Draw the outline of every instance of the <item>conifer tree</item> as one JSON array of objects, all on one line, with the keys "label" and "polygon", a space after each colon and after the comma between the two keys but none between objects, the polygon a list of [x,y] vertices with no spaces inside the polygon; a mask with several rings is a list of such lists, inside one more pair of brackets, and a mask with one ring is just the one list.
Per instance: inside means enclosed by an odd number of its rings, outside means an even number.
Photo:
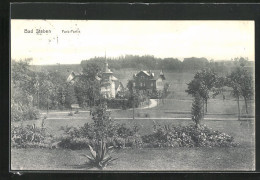
[{"label": "conifer tree", "polygon": [[194,122],[198,128],[199,126],[201,121],[204,117],[203,110],[203,100],[201,96],[197,93],[196,93],[194,97],[193,104],[192,102],[192,107],[191,111],[193,123]]}]

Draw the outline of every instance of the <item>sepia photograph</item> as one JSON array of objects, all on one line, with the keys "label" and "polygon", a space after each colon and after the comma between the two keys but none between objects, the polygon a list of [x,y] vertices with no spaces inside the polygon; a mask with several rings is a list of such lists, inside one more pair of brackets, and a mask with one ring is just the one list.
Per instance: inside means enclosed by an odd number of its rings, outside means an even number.
[{"label": "sepia photograph", "polygon": [[63,170],[88,172],[93,171],[208,171],[255,171],[255,26],[255,22],[246,20],[80,20],[10,19],[10,26],[10,138],[10,171],[46,170],[51,171]]}]

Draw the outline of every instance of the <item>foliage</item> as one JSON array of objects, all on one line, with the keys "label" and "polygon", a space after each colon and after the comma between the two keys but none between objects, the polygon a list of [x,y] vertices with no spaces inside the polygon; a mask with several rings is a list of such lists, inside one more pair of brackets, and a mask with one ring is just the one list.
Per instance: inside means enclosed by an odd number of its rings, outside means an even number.
[{"label": "foliage", "polygon": [[188,84],[188,88],[186,91],[186,92],[194,97],[198,94],[204,99],[206,106],[205,110],[206,110],[207,113],[207,102],[210,97],[209,96],[210,91],[213,89],[217,80],[217,76],[215,72],[214,72],[210,69],[203,69],[202,71],[198,71],[195,75],[193,80],[189,83]]},{"label": "foliage", "polygon": [[33,73],[29,68],[29,60],[12,61],[11,67],[12,68],[11,85],[11,120],[14,121],[29,120],[38,119],[40,114],[38,110],[37,109],[33,107],[33,95],[35,91],[33,84]]},{"label": "foliage", "polygon": [[128,103],[127,99],[108,99],[106,100],[108,108],[119,108],[123,109],[127,107]]},{"label": "foliage", "polygon": [[106,144],[104,141],[101,141],[95,146],[95,150],[89,145],[90,152],[91,156],[90,156],[83,154],[83,156],[87,157],[88,160],[87,165],[90,167],[96,167],[102,170],[103,169],[113,161],[117,159],[118,158],[111,158],[113,157],[109,154],[112,148],[112,146],[108,147],[107,149]]},{"label": "foliage", "polygon": [[101,59],[96,59],[93,61],[81,61],[81,66],[83,70],[82,73],[83,71],[84,76],[86,76],[89,81],[95,81],[95,80],[97,76],[101,76],[101,73],[105,64],[105,59],[103,58]]},{"label": "foliage", "polygon": [[95,139],[98,140],[104,139],[108,137],[109,133],[109,129],[113,126],[113,123],[109,112],[107,112],[107,107],[105,103],[101,103],[100,105],[93,108],[90,112],[90,113],[92,117],[93,122],[94,120],[93,129],[95,133]]},{"label": "foliage", "polygon": [[69,116],[73,116],[74,115],[73,112],[69,112],[68,115]]},{"label": "foliage", "polygon": [[81,65],[87,66],[89,64],[96,63],[99,65],[95,68],[99,71],[104,65],[106,59],[111,69],[133,68],[136,69],[152,69],[150,70],[158,69],[171,70],[175,71],[194,70],[198,70],[202,68],[202,67],[205,68],[210,67],[218,71],[223,71],[223,70],[228,68],[223,63],[212,60],[210,62],[208,59],[204,58],[198,58],[194,57],[186,58],[182,61],[176,58],[157,58],[151,55],[146,55],[142,56],[136,55],[124,55],[126,56],[121,56],[116,58],[104,57],[96,57],[81,61]]},{"label": "foliage", "polygon": [[239,66],[243,67],[247,65],[248,63],[248,58],[241,57],[237,57],[232,60],[234,60],[234,64],[237,66]]},{"label": "foliage", "polygon": [[212,129],[207,127],[206,125],[202,125],[199,127],[193,126],[195,125],[183,126],[177,126],[177,127],[169,125],[156,125],[155,123],[154,128],[154,133],[147,135],[142,136],[144,147],[227,147],[236,146],[237,144],[233,142],[233,137],[221,132],[212,130]]},{"label": "foliage", "polygon": [[[84,74],[81,74],[76,80],[74,84],[75,90],[75,94],[77,98],[79,105],[84,106],[82,105],[87,104],[91,107],[98,105],[99,101],[100,98],[101,100],[100,87],[100,82],[96,79],[89,78],[88,75]],[[85,73],[87,73],[86,71]]]},{"label": "foliage", "polygon": [[28,125],[26,126],[12,126],[11,133],[11,145],[14,147],[22,148],[33,147],[49,147],[50,141],[51,143],[52,136],[47,133],[45,128],[41,127],[41,128],[34,126],[36,125],[30,126],[32,125]]},{"label": "foliage", "polygon": [[73,86],[69,84],[67,84],[65,92],[65,107],[69,109],[70,109],[72,104],[77,104],[77,100],[74,89],[74,86]]},{"label": "foliage", "polygon": [[35,108],[30,105],[23,105],[20,103],[12,103],[11,106],[11,120],[14,121],[19,121],[32,120],[39,119],[40,115],[40,114],[39,110]]},{"label": "foliage", "polygon": [[[88,148],[88,145],[92,145],[92,146],[97,142],[94,125],[93,123],[89,124],[90,123],[86,123],[81,127],[77,128],[73,127],[62,127],[62,129],[65,133],[65,135],[61,140],[59,144],[59,146],[63,148],[74,149],[81,149]],[[116,148],[120,148],[133,147],[133,148],[142,146],[142,140],[140,136],[138,134],[139,129],[136,125],[132,128],[126,127],[126,125],[124,124],[113,124],[107,131],[106,143],[110,146],[114,146]]]},{"label": "foliage", "polygon": [[[248,115],[248,107],[247,102],[252,98],[253,94],[253,79],[249,72],[245,69],[242,67],[238,67],[233,71],[232,71],[230,75],[227,76],[227,86],[231,87],[232,88],[231,95],[237,99],[238,105],[238,109],[239,107],[239,97],[241,96],[243,97],[245,102],[246,112]],[[239,113],[240,115],[240,112]]]},{"label": "foliage", "polygon": [[195,122],[196,126],[199,126],[200,122],[203,118],[204,114],[203,113],[203,103],[202,99],[199,94],[196,94],[194,98],[194,100],[192,104],[192,108],[191,112],[192,116],[192,121]]},{"label": "foliage", "polygon": [[23,60],[16,61],[14,60],[11,61],[11,79],[12,85],[14,89],[19,88],[20,88],[20,90],[26,94],[30,95],[35,94],[36,90],[34,85],[35,81],[35,76],[34,72],[30,70],[29,65],[31,59],[25,59]]},{"label": "foliage", "polygon": [[169,83],[165,83],[164,85],[163,92],[163,97],[165,97],[169,94],[169,90],[170,84]]},{"label": "foliage", "polygon": [[126,93],[126,97],[128,101],[127,106],[128,108],[139,107],[141,103],[146,101],[147,100],[149,95],[145,92],[134,89],[133,91],[132,89],[132,93],[129,89],[129,93]]}]

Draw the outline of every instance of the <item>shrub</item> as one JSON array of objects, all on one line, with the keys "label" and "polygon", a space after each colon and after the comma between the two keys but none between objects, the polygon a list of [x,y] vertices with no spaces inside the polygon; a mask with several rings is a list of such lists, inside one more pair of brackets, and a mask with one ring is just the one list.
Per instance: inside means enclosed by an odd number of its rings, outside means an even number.
[{"label": "shrub", "polygon": [[38,109],[35,108],[31,106],[28,106],[28,108],[26,108],[23,114],[23,118],[28,120],[32,120],[39,119],[40,114]]},{"label": "shrub", "polygon": [[33,107],[30,105],[19,106],[18,104],[13,104],[11,108],[11,120],[13,121],[17,121],[32,120],[39,119],[40,115],[40,114],[39,110],[34,107]]},{"label": "shrub", "polygon": [[[95,134],[94,127],[95,129],[94,124],[85,123],[83,126],[78,128],[74,127],[61,127],[61,128],[65,133],[66,137],[65,135],[60,141],[59,146],[63,148],[74,149],[83,149],[88,148],[88,145],[94,145],[97,140]],[[108,146],[113,146],[117,148],[134,147],[133,148],[142,146],[142,139],[138,134],[139,129],[136,125],[132,128],[128,128],[125,124],[112,124],[107,130],[106,135],[107,133],[107,136],[105,140]]]},{"label": "shrub", "polygon": [[142,139],[145,147],[225,147],[236,146],[237,144],[233,142],[233,137],[232,137],[227,134],[217,131],[215,131],[205,125],[203,125],[199,127],[193,125],[185,126],[180,126],[176,127],[168,125],[160,126],[160,125],[155,127],[155,129],[154,133],[148,135],[142,136]]},{"label": "shrub", "polygon": [[79,114],[79,110],[77,110],[73,113],[75,114]]},{"label": "shrub", "polygon": [[145,115],[146,118],[149,118],[150,116],[147,112]]},{"label": "shrub", "polygon": [[117,108],[120,108],[121,109],[125,108],[127,101],[126,99],[108,99],[106,100],[108,108],[115,108],[113,109]]},{"label": "shrub", "polygon": [[22,126],[12,126],[11,133],[11,145],[14,147],[22,148],[33,147],[48,147],[52,139],[52,136],[47,133],[45,128],[39,128],[34,125],[28,125],[24,127]]},{"label": "shrub", "polygon": [[69,116],[73,116],[73,112],[69,112],[68,115]]},{"label": "shrub", "polygon": [[62,148],[75,150],[80,149],[85,149],[89,147],[87,146],[93,144],[93,142],[92,142],[87,138],[75,138],[68,136],[69,137],[62,138],[60,142],[59,141],[58,146]]}]

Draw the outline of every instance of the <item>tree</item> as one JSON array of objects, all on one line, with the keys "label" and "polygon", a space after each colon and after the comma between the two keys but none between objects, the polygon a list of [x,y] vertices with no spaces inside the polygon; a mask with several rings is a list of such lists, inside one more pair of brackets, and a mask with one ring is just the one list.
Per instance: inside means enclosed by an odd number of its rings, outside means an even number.
[{"label": "tree", "polygon": [[245,102],[246,112],[248,115],[248,100],[250,100],[253,94],[253,82],[252,77],[247,70],[246,70],[242,67],[237,67],[231,74],[227,76],[228,81],[227,85],[232,88],[231,95],[237,99],[238,107],[238,117],[240,120],[240,103],[239,105],[240,96],[242,96],[243,97]]},{"label": "tree", "polygon": [[100,85],[99,76],[101,76],[101,71],[104,66],[105,59],[103,58],[98,58],[95,60],[83,61],[82,60],[81,65],[83,69],[83,74],[79,75],[74,84],[75,88],[75,92],[80,105],[82,106],[86,104],[87,104],[91,107],[92,107],[98,104],[100,99],[102,98],[100,91],[101,89]]},{"label": "tree", "polygon": [[34,84],[36,83],[35,74],[34,72],[30,70],[29,65],[31,59],[27,59],[23,60],[19,60],[19,61],[12,60],[11,65],[11,77],[13,88],[19,88],[25,93],[30,96],[31,96],[36,93],[35,85]]},{"label": "tree", "polygon": [[77,104],[77,100],[75,95],[74,86],[70,85],[72,84],[68,84],[66,85],[65,96],[65,105],[67,108],[71,108],[72,103],[73,104]]},{"label": "tree", "polygon": [[106,59],[102,58],[100,59],[95,60],[83,61],[81,62],[81,66],[83,70],[82,73],[83,71],[84,76],[86,76],[87,77],[89,81],[95,81],[96,77],[101,75],[101,72],[104,66],[105,60]]},{"label": "tree", "polygon": [[112,128],[113,124],[111,117],[109,112],[107,112],[107,106],[105,102],[103,100],[99,105],[94,107],[91,111],[90,113],[94,122],[94,131],[95,137],[94,137],[97,142],[102,141],[100,140],[105,140],[109,135],[110,129]]},{"label": "tree", "polygon": [[46,71],[42,71],[44,72],[38,72],[39,86],[39,96],[40,106],[41,108],[44,107],[47,109],[47,113],[48,113],[50,106],[52,97],[55,96],[55,85],[56,84],[52,83],[50,73]]},{"label": "tree", "polygon": [[216,73],[214,72],[210,69],[205,69],[201,71],[198,71],[195,75],[193,80],[188,84],[188,88],[186,91],[186,92],[194,97],[198,93],[203,99],[205,103],[206,107],[205,109],[207,113],[207,107],[208,99],[210,98],[209,94],[210,92],[213,88],[215,84],[217,77]]},{"label": "tree", "polygon": [[128,80],[127,87],[131,95],[132,93],[133,95],[134,88],[134,84],[133,80]]},{"label": "tree", "polygon": [[194,97],[193,104],[192,102],[192,107],[191,111],[193,123],[194,121],[197,127],[201,124],[200,123],[204,116],[203,111],[203,100],[199,94],[197,92]]},{"label": "tree", "polygon": [[240,57],[239,58],[237,57],[235,58],[234,59],[234,64],[237,66],[239,66],[243,67],[247,65],[248,63],[248,58]]},{"label": "tree", "polygon": [[100,88],[100,82],[96,79],[93,80],[89,79],[87,75],[83,74],[78,77],[74,84],[75,89],[75,93],[79,103],[81,106],[87,103],[91,108],[97,104],[101,97]]},{"label": "tree", "polygon": [[35,108],[33,106],[33,95],[35,94],[36,90],[34,85],[35,81],[34,82],[35,78],[34,72],[30,71],[29,65],[30,59],[24,59],[26,60],[21,60],[17,61],[13,60],[11,62],[11,112],[12,116],[11,117],[12,121],[15,121],[37,119],[39,116],[39,111]]},{"label": "tree", "polygon": [[223,96],[223,101],[225,98],[224,94],[225,88],[227,85],[227,78],[225,77],[217,77],[215,84],[212,90],[213,92],[213,97],[218,96],[216,95],[222,94]]}]

